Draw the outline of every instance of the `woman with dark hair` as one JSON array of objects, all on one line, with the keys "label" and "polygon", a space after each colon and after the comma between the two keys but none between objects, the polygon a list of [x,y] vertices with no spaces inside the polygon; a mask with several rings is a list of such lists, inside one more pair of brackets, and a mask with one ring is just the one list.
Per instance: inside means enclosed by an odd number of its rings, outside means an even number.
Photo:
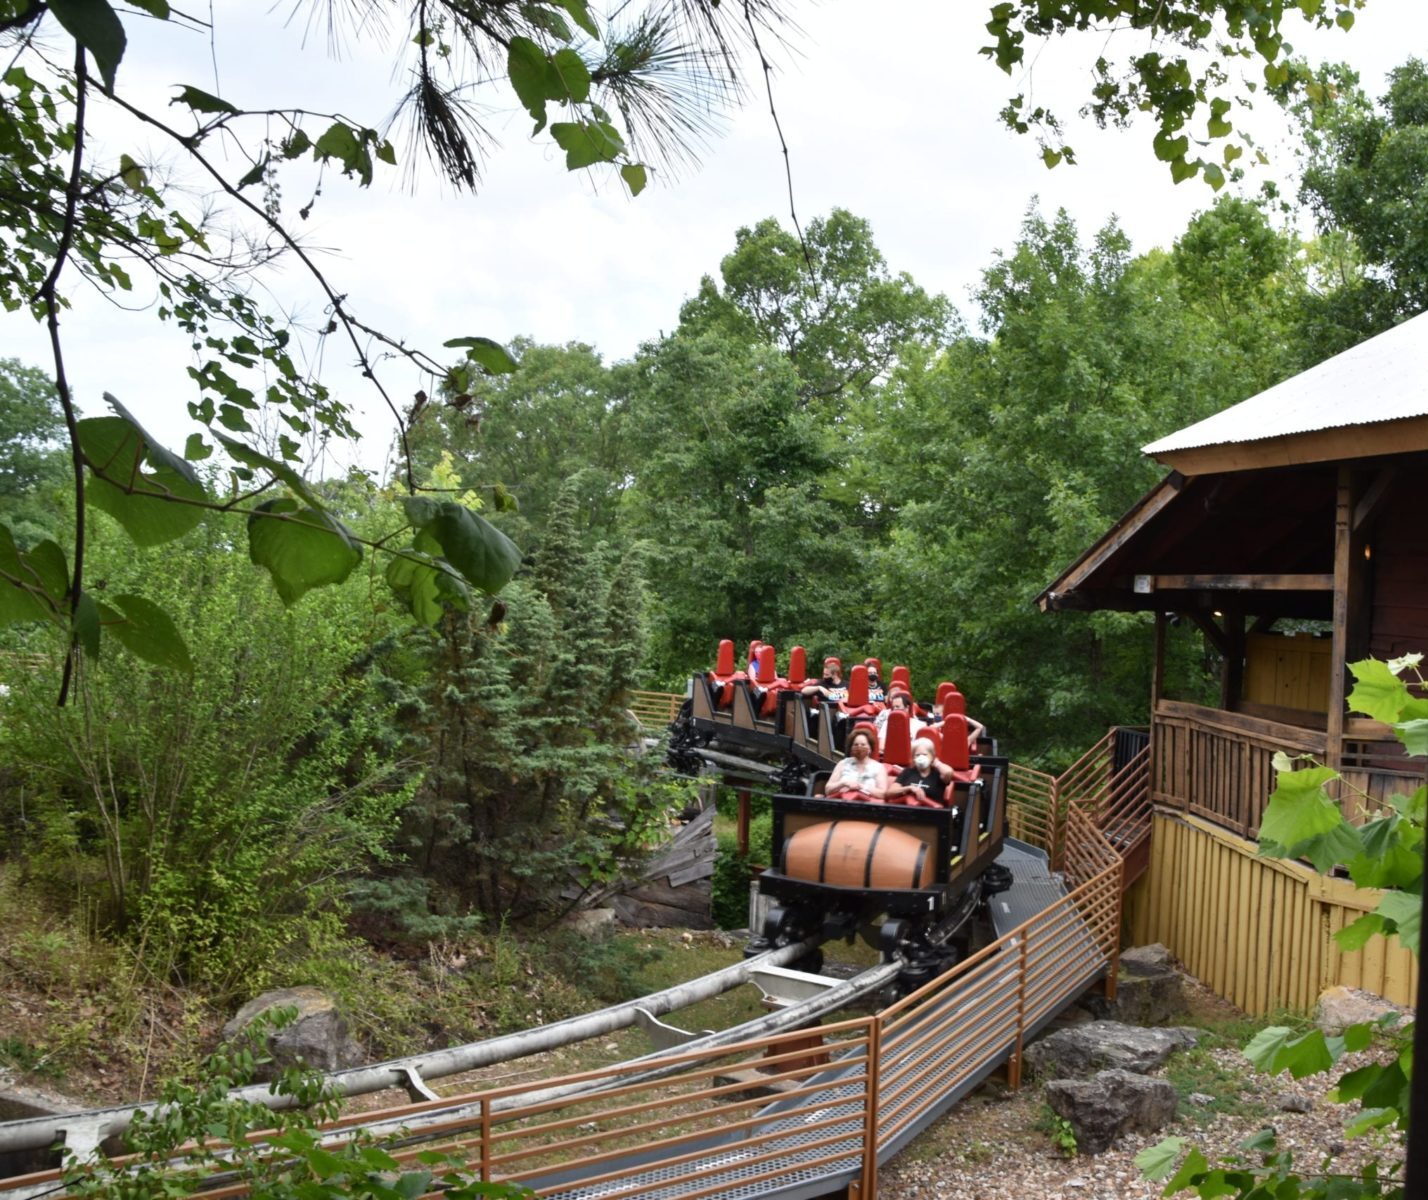
[{"label": "woman with dark hair", "polygon": [[848,736],[848,755],[836,765],[825,786],[825,795],[844,799],[883,802],[886,789],[886,772],[875,756],[875,733],[865,726],[859,726]]}]

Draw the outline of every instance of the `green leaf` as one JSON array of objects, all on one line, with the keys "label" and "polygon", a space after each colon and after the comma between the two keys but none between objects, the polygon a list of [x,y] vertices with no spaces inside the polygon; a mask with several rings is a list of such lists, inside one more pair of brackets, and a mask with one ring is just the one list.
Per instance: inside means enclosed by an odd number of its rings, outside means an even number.
[{"label": "green leaf", "polygon": [[100,652],[100,617],[99,608],[91,593],[82,592],[73,617],[73,629],[76,640],[85,656],[92,660],[98,660]]},{"label": "green leaf", "polygon": [[207,496],[191,465],[148,440],[143,431],[124,416],[86,418],[78,422],[79,446],[92,475],[85,490],[86,501],[117,519],[137,546],[151,546],[174,540],[196,527],[204,517],[203,509],[185,501],[204,501]]},{"label": "green leaf", "polygon": [[281,498],[261,504],[249,516],[248,527],[250,560],[270,572],[277,590],[285,605],[290,606],[313,588],[343,582],[361,561],[362,551],[339,521],[322,511],[311,507],[302,507],[293,499]]},{"label": "green leaf", "polygon": [[578,26],[592,38],[599,39],[600,35],[599,30],[594,21],[585,0],[558,0],[561,6]]},{"label": "green leaf", "polygon": [[205,442],[200,434],[194,433],[187,438],[184,453],[184,458],[189,461],[201,461],[211,456],[213,448]]},{"label": "green leaf", "polygon": [[1428,757],[1428,718],[1417,718],[1395,724],[1395,732],[1409,755],[1417,757]]},{"label": "green leaf", "polygon": [[1276,1144],[1276,1134],[1272,1127],[1264,1127],[1239,1143],[1237,1148],[1250,1152],[1264,1152],[1273,1150]]},{"label": "green leaf", "polygon": [[1192,1147],[1176,1173],[1167,1183],[1161,1195],[1168,1196],[1192,1186],[1197,1178],[1209,1171],[1209,1164],[1199,1149]]},{"label": "green leaf", "polygon": [[118,65],[122,59],[126,45],[126,37],[122,23],[107,0],[50,0],[49,9],[60,23],[93,57],[108,90],[112,92]]},{"label": "green leaf", "polygon": [[578,122],[558,122],[551,125],[551,133],[558,145],[566,151],[567,170],[576,170],[600,163],[614,161],[625,149],[623,140],[612,124],[601,121],[582,121]]},{"label": "green leaf", "polygon": [[407,514],[422,535],[433,539],[440,547],[443,557],[470,583],[489,594],[495,594],[508,582],[520,565],[521,552],[508,537],[478,515],[453,502],[432,502],[423,497],[406,499]]},{"label": "green leaf", "polygon": [[186,644],[172,620],[164,610],[150,600],[138,595],[123,594],[110,597],[111,602],[98,605],[103,626],[117,638],[122,645],[137,657],[161,667],[192,673],[193,666]]},{"label": "green leaf", "polygon": [[1335,941],[1342,950],[1351,953],[1363,948],[1374,935],[1383,931],[1384,918],[1375,913],[1368,913],[1362,915],[1335,934]]},{"label": "green leaf", "polygon": [[1338,806],[1325,795],[1322,785],[1338,776],[1327,766],[1293,771],[1282,771],[1278,774],[1276,790],[1272,793],[1260,825],[1260,838],[1283,846],[1291,853],[1298,853],[1305,844],[1336,831],[1345,823]]},{"label": "green leaf", "polygon": [[238,114],[240,110],[222,98],[190,85],[184,85],[177,96],[171,100],[169,104],[183,104],[196,112],[208,114]]},{"label": "green leaf", "polygon": [[529,38],[517,36],[511,39],[508,47],[507,73],[513,89],[522,104],[536,121],[534,132],[538,132],[545,126],[548,91],[547,75],[550,69],[549,60],[540,46]]},{"label": "green leaf", "polygon": [[1343,1039],[1346,1053],[1356,1053],[1365,1049],[1373,1042],[1373,1026],[1368,1023],[1358,1023],[1347,1026],[1343,1032]]},{"label": "green leaf", "polygon": [[1362,1110],[1355,1118],[1346,1124],[1345,1132],[1348,1137],[1358,1137],[1371,1130],[1387,1127],[1398,1122],[1400,1115],[1396,1108],[1388,1107],[1386,1108],[1370,1108]]},{"label": "green leaf", "polygon": [[57,603],[69,595],[70,577],[66,557],[61,547],[52,540],[46,539],[27,552],[25,559],[30,571],[48,596],[55,598]]},{"label": "green leaf", "polygon": [[571,49],[566,48],[558,51],[551,57],[550,68],[558,81],[564,97],[575,103],[583,103],[589,96],[591,78],[588,67],[578,53]]},{"label": "green leaf", "polygon": [[267,471],[284,484],[314,509],[323,509],[323,504],[300,474],[290,466],[214,429],[211,433],[235,460],[243,465]]},{"label": "green leaf", "polygon": [[1358,831],[1362,851],[1346,863],[1355,884],[1360,887],[1399,888],[1412,886],[1421,878],[1423,867],[1421,836],[1397,812],[1363,824]]},{"label": "green leaf", "polygon": [[647,170],[642,164],[628,164],[620,168],[620,173],[631,192],[632,196],[638,196],[645,188],[647,184]]},{"label": "green leaf", "polygon": [[1386,891],[1376,910],[1378,914],[1395,924],[1399,941],[1415,955],[1419,952],[1422,897],[1413,893],[1395,890]]},{"label": "green leaf", "polygon": [[1287,1069],[1295,1079],[1328,1069],[1334,1062],[1323,1032],[1316,1029],[1296,1038],[1288,1027],[1270,1026],[1260,1031],[1245,1047],[1243,1053],[1258,1069],[1272,1075]]},{"label": "green leaf", "polygon": [[414,618],[426,626],[434,626],[449,606],[460,611],[469,611],[470,593],[465,582],[446,564],[416,551],[408,551],[393,557],[385,573],[388,584],[405,600]]},{"label": "green leaf", "polygon": [[67,589],[67,581],[64,588],[52,593],[43,581],[43,576],[30,561],[30,556],[19,551],[9,528],[0,523],[0,625],[23,622],[50,620],[60,611]]},{"label": "green leaf", "polygon": [[1173,1136],[1164,1139],[1158,1143],[1139,1152],[1134,1159],[1134,1164],[1148,1180],[1157,1181],[1168,1176],[1186,1144],[1186,1138]]},{"label": "green leaf", "polygon": [[1061,153],[1049,147],[1044,147],[1042,151],[1043,162],[1048,169],[1054,168],[1059,164],[1063,157]]},{"label": "green leaf", "polygon": [[1403,711],[1411,697],[1405,684],[1390,668],[1387,663],[1373,658],[1348,665],[1357,682],[1348,697],[1348,706],[1351,710],[1389,724],[1395,724],[1401,719]]},{"label": "green leaf", "polygon": [[481,337],[462,337],[445,341],[444,346],[448,348],[466,348],[467,358],[476,362],[492,374],[507,374],[515,372],[518,368],[518,363],[503,346],[489,338]]},{"label": "green leaf", "polygon": [[170,15],[170,7],[167,0],[125,0],[132,6],[148,13],[158,19],[167,20]]}]

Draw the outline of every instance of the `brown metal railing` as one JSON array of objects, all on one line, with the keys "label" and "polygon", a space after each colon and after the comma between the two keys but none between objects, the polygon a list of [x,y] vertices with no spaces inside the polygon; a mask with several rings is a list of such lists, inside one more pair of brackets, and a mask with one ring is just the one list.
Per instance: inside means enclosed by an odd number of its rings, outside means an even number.
[{"label": "brown metal railing", "polygon": [[630,691],[629,709],[636,717],[642,725],[648,728],[662,728],[668,725],[675,719],[685,698],[682,694],[644,691]]},{"label": "brown metal railing", "polygon": [[[1019,1085],[1023,1046],[1039,1027],[1100,974],[1114,991],[1122,892],[1122,858],[1098,825],[1101,814],[1122,808],[1113,795],[1089,793],[1088,780],[1110,781],[1099,764],[1083,759],[1073,786],[1087,801],[1063,801],[1060,780],[1013,767],[1011,825],[1043,847],[1059,847],[1069,894],[993,943],[875,1015],[712,1049],[693,1049],[661,1058],[669,1073],[650,1080],[647,1060],[351,1117],[330,1127],[335,1134],[377,1120],[420,1123],[422,1143],[395,1154],[404,1163],[432,1147],[453,1150],[481,1180],[523,1183],[543,1196],[597,1189],[604,1200],[632,1200],[657,1186],[663,1195],[696,1200],[750,1187],[769,1191],[830,1175],[855,1181],[862,1200],[875,1197],[878,1156],[1004,1063],[1010,1084]],[[55,1172],[0,1184],[0,1190],[57,1179]],[[576,1084],[587,1090],[552,1098],[556,1089]],[[216,1199],[241,1192],[237,1186],[210,1194]]]}]

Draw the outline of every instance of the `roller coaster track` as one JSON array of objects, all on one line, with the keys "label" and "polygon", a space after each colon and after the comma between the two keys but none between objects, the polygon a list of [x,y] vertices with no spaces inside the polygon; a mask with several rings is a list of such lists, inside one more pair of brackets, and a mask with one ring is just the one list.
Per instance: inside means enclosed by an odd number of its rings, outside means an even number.
[{"label": "roller coaster track", "polygon": [[[399,1162],[437,1146],[460,1154],[480,1179],[516,1182],[562,1200],[702,1200],[705,1196],[813,1198],[841,1190],[865,1200],[875,1195],[878,1167],[996,1070],[1018,1087],[1024,1044],[1098,979],[1113,993],[1126,854],[1143,840],[1137,791],[1144,776],[1144,755],[1122,761],[1110,735],[1060,778],[1013,766],[1010,782],[1012,833],[1003,855],[1017,883],[990,902],[996,940],[927,985],[870,1015],[810,1023],[883,988],[898,964],[887,964],[841,985],[776,967],[808,949],[801,945],[726,969],[728,977],[766,970],[814,993],[755,1023],[705,1037],[684,1034],[638,1013],[670,1001],[667,992],[590,1016],[663,1031],[667,1044],[652,1055],[562,1078],[497,1087],[461,1096],[436,1097],[334,1122],[327,1134],[338,1139],[361,1129],[390,1141]],[[510,1058],[520,1040],[570,1041],[572,1021],[503,1039],[441,1053],[472,1065]],[[435,1055],[339,1073],[333,1081],[364,1074],[421,1095]],[[58,1173],[46,1172],[0,1182],[0,1200],[19,1200],[56,1193]],[[0,1125],[0,1149],[16,1127],[41,1128],[32,1121]],[[54,1117],[49,1134],[77,1119]]]}]

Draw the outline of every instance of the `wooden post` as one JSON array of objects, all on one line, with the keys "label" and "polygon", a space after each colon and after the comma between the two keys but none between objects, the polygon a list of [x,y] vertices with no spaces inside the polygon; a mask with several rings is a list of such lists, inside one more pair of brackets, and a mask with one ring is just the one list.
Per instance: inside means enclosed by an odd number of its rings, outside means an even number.
[{"label": "wooden post", "polygon": [[1026,983],[1027,979],[1029,930],[1024,930],[1020,939],[1018,967],[1017,1016],[1017,1035],[1013,1051],[1007,1065],[1007,1085],[1010,1090],[1019,1090],[1021,1080],[1026,1018]]},{"label": "wooden post", "polygon": [[1226,648],[1221,693],[1221,708],[1226,711],[1235,711],[1242,696],[1246,637],[1244,613],[1227,613],[1225,617]]},{"label": "wooden post", "polygon": [[868,1024],[866,1099],[864,1118],[863,1163],[858,1195],[860,1200],[875,1200],[877,1191],[878,1151],[878,1129],[882,1018],[874,1015]]},{"label": "wooden post", "polygon": [[747,860],[749,853],[750,836],[751,802],[750,791],[748,787],[740,787],[737,792],[738,802],[736,837],[737,850],[740,857]]},{"label": "wooden post", "polygon": [[1157,706],[1163,694],[1164,688],[1165,659],[1167,622],[1165,612],[1156,610],[1155,617],[1154,658],[1151,685],[1151,714],[1153,718]]},{"label": "wooden post", "polygon": [[491,1182],[491,1159],[492,1155],[491,1140],[491,1117],[490,1100],[483,1096],[480,1101],[480,1178],[482,1182]]},{"label": "wooden post", "polygon": [[1336,506],[1334,548],[1334,583],[1330,680],[1326,736],[1326,759],[1329,766],[1339,769],[1343,760],[1343,735],[1346,715],[1347,665],[1354,650],[1362,652],[1362,646],[1351,647],[1351,635],[1366,627],[1367,565],[1362,553],[1363,535],[1354,527],[1355,486],[1352,469],[1346,465],[1339,468]]}]

